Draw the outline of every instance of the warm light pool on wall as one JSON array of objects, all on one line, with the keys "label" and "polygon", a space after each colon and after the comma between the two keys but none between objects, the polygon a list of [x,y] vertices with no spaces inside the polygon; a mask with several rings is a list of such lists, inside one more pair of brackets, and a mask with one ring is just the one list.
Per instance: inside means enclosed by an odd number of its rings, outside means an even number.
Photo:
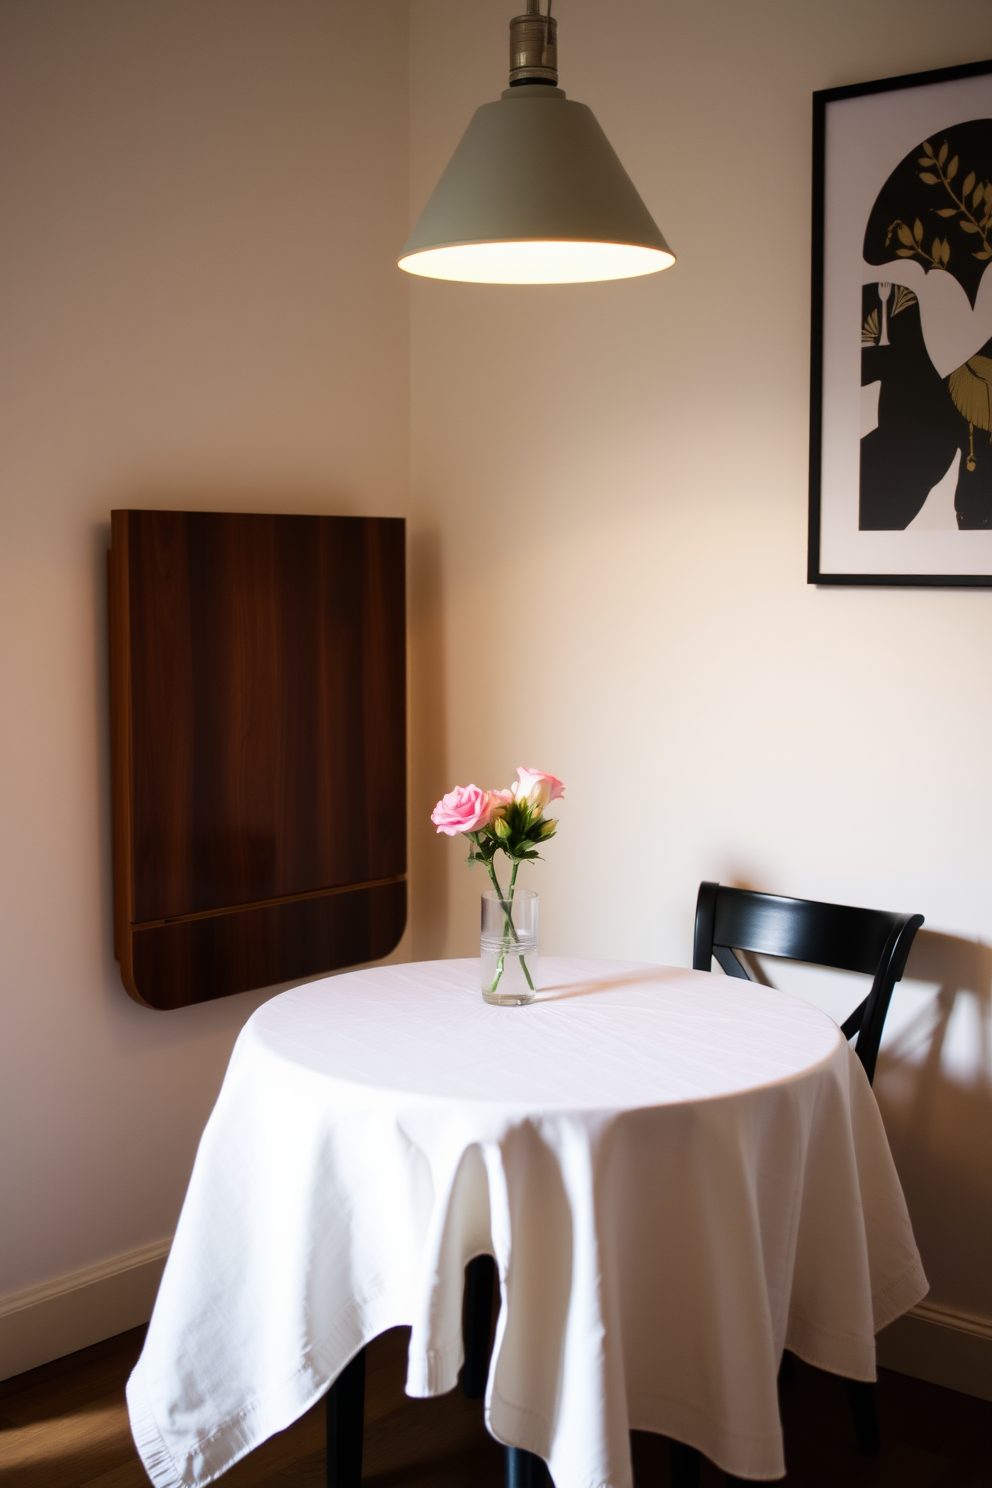
[{"label": "warm light pool on wall", "polygon": [[404,247],[398,266],[410,273],[430,278],[487,283],[574,283],[643,276],[669,267],[676,260],[589,107],[567,99],[557,85],[557,20],[539,12],[539,0],[528,0],[527,11],[510,22],[510,84],[499,101],[479,107]]}]

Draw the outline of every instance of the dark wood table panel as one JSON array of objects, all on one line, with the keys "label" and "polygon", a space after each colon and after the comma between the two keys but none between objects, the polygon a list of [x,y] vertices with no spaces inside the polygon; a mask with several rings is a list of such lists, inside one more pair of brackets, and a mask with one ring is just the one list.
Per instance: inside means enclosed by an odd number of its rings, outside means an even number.
[{"label": "dark wood table panel", "polygon": [[[268,901],[397,879],[406,872],[405,601],[404,523],[396,519],[124,511],[113,513],[110,569],[115,832],[115,945],[128,991],[155,1006],[170,1006],[382,956],[381,934],[356,938],[336,910],[327,914],[350,951],[333,950],[324,932],[308,939],[319,966],[285,947],[280,933],[253,957],[259,906]],[[158,934],[163,922],[250,908],[241,930]],[[240,970],[220,973],[216,957],[229,953]],[[303,924],[279,910],[266,924]],[[173,971],[152,971],[158,954]],[[131,939],[140,932],[142,951],[130,953]]]}]

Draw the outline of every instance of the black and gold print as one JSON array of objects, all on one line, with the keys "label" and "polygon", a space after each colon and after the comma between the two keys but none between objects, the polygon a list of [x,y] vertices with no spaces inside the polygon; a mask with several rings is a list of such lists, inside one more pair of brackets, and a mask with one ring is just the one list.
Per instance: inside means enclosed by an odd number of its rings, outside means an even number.
[{"label": "black and gold print", "polygon": [[[903,530],[919,514],[932,489],[949,474],[960,454],[954,508],[959,529],[992,528],[992,338],[947,377],[937,372],[927,348],[917,295],[881,272],[878,281],[862,286],[862,386],[879,383],[877,425],[861,441],[859,524],[861,530]],[[922,295],[932,274],[952,275],[974,308],[983,276],[992,256],[992,118],[965,122],[919,143],[892,172],[876,199],[865,232],[863,254],[867,264],[894,267],[900,260],[920,264],[926,276],[918,288]]]}]

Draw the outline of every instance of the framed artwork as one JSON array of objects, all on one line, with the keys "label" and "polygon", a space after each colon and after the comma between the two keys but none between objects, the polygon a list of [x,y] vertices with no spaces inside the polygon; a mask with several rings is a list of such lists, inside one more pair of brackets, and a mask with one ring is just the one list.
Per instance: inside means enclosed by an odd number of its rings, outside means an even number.
[{"label": "framed artwork", "polygon": [[809,554],[808,581],[815,584],[992,587],[992,272],[992,66],[986,62],[814,93],[813,251]]}]

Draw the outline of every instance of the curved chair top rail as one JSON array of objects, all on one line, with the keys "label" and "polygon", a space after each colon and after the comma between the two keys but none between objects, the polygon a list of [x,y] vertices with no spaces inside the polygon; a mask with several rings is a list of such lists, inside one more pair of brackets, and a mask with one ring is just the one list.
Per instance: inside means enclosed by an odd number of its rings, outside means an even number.
[{"label": "curved chair top rail", "polygon": [[705,881],[701,883],[697,903],[693,960],[694,969],[709,971],[714,955],[727,974],[748,979],[748,973],[735,954],[735,950],[767,955],[873,976],[872,990],[841,1027],[847,1038],[858,1035],[857,1054],[872,1081],[883,1026],[894,984],[901,979],[915,934],[924,921],[924,917],[776,896]]},{"label": "curved chair top rail", "polygon": [[779,896],[714,885],[719,891],[716,897],[712,944],[818,964],[874,976],[891,933],[908,917],[894,913]]}]

